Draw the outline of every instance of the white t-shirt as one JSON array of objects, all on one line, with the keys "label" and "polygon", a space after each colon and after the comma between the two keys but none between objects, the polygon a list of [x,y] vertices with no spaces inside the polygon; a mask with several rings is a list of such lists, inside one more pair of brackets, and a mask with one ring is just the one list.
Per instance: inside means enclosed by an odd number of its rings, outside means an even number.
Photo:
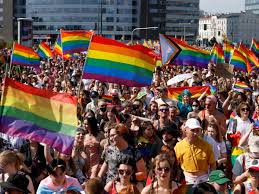
[{"label": "white t-shirt", "polygon": [[220,142],[218,142],[216,141],[218,152],[219,150],[220,157],[223,153],[224,154],[227,152],[226,147],[226,145],[224,141]]},{"label": "white t-shirt", "polygon": [[205,135],[203,136],[203,140],[207,141],[212,147],[213,153],[214,153],[214,157],[216,161],[219,159],[220,155],[220,153],[217,146],[217,143],[212,137]]},{"label": "white t-shirt", "polygon": [[247,133],[249,131],[251,122],[249,119],[245,121],[241,120],[242,119],[238,116],[235,117],[235,118],[237,121],[237,126],[236,131],[239,131],[241,133],[241,137]]}]

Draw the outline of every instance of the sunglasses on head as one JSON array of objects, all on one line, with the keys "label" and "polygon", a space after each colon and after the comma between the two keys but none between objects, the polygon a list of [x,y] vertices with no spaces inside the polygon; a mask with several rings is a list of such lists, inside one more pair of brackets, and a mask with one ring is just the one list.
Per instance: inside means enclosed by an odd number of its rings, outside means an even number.
[{"label": "sunglasses on head", "polygon": [[129,170],[125,170],[119,169],[118,171],[120,175],[124,175],[129,176],[131,175],[131,171]]}]

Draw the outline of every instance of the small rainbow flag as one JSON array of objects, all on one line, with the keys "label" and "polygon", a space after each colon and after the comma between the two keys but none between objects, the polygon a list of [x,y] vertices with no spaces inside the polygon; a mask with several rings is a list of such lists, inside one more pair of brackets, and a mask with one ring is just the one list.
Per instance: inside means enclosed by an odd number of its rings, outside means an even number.
[{"label": "small rainbow flag", "polygon": [[91,42],[88,52],[88,56],[84,67],[83,74],[83,78],[90,79],[95,79],[99,80],[103,82],[109,82],[123,84],[123,85],[140,87],[151,85],[153,74],[155,68],[157,56],[152,50],[140,45],[129,46],[117,41],[99,36],[94,35]]},{"label": "small rainbow flag", "polygon": [[102,99],[109,103],[112,103],[113,99],[113,96],[106,95],[102,95]]},{"label": "small rainbow flag", "polygon": [[250,73],[252,69],[252,68],[248,60],[241,52],[236,49],[235,49],[233,53],[232,57],[230,61],[230,64],[234,65],[234,67],[237,71],[238,70],[245,72],[249,72]]},{"label": "small rainbow flag", "polygon": [[258,42],[254,39],[252,39],[252,44],[251,42],[250,50],[255,54],[257,55],[255,56],[259,56],[259,42]]},{"label": "small rainbow flag", "polygon": [[62,49],[64,55],[69,54],[84,52],[88,50],[88,48],[91,38],[93,34],[93,31],[78,30],[76,31],[69,31],[61,30],[60,33],[61,37],[61,41]]},{"label": "small rainbow flag", "polygon": [[[55,43],[53,51],[52,51],[54,55],[58,55],[58,56],[62,57],[63,54],[62,55],[61,41],[60,36],[59,34]],[[63,57],[65,60],[69,60],[71,56],[68,54],[64,55]]]},{"label": "small rainbow flag", "polygon": [[225,58],[225,62],[228,63],[229,63],[229,62],[231,58],[235,48],[229,41],[225,40],[223,46],[224,54]]},{"label": "small rainbow flag", "polygon": [[0,122],[0,132],[13,136],[18,136],[27,139],[32,140],[46,144],[56,149],[60,152],[68,155],[72,152],[76,126],[77,128],[77,99],[65,93],[56,93],[22,84],[9,78],[6,78],[5,85],[0,108],[1,113]]},{"label": "small rainbow flag", "polygon": [[194,66],[198,67],[207,68],[211,58],[209,51],[200,49],[189,45],[185,42],[175,38],[169,36],[163,35],[167,40],[167,41],[170,40],[170,43],[174,45],[172,48],[174,47],[174,50],[178,53],[173,52],[174,57],[171,59],[171,63],[177,65],[190,66]]},{"label": "small rainbow flag", "polygon": [[242,82],[238,82],[234,83],[234,84],[232,89],[235,90],[241,90],[239,89],[243,90],[246,90],[251,91],[251,89],[246,83]]},{"label": "small rainbow flag", "polygon": [[206,94],[209,95],[211,94],[209,86],[194,86],[190,87],[182,87],[168,88],[168,98],[179,101],[183,100],[182,99],[183,95],[187,94],[191,96],[191,98],[196,98],[200,97],[206,90]]},{"label": "small rainbow flag", "polygon": [[52,57],[52,52],[49,46],[46,42],[41,42],[38,49],[38,53],[41,58],[48,58]]},{"label": "small rainbow flag", "polygon": [[255,66],[259,67],[259,63],[258,59],[255,54],[251,51],[244,45],[241,43],[238,49],[245,57],[249,60],[251,68],[254,66]]},{"label": "small rainbow flag", "polygon": [[38,54],[31,48],[21,45],[17,43],[14,43],[12,55],[11,62],[13,64],[25,66],[29,66],[33,67],[37,69],[39,69],[40,63],[40,58]]},{"label": "small rainbow flag", "polygon": [[215,43],[213,48],[211,52],[211,63],[216,64],[221,63],[225,63],[224,52],[220,45],[217,43]]}]

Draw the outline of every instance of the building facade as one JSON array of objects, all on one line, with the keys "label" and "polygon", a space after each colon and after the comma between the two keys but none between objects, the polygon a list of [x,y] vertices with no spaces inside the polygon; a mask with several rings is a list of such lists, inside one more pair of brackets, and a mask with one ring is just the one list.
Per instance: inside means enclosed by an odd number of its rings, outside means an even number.
[{"label": "building facade", "polygon": [[245,9],[246,11],[250,11],[254,13],[255,14],[259,14],[259,0],[245,0]]}]

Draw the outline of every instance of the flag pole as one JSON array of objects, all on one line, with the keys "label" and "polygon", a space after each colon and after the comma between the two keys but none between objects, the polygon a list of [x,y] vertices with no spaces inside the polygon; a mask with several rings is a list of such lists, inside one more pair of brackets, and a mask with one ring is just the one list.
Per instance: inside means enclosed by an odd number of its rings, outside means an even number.
[{"label": "flag pole", "polygon": [[63,50],[62,37],[62,29],[60,29],[60,38],[62,53],[62,58],[63,72],[63,76],[65,71],[64,62],[64,55]]},{"label": "flag pole", "polygon": [[[13,42],[12,53],[10,60],[9,67],[9,76],[11,79],[11,75],[12,61],[13,55],[15,42]],[[6,71],[6,75],[8,78],[8,74]],[[8,70],[8,69],[7,68],[7,70]]]},{"label": "flag pole", "polygon": [[93,30],[92,35],[90,39],[89,45],[87,53],[85,57],[84,65],[82,66],[81,73],[81,77],[79,81],[79,84],[77,94],[77,98],[79,99],[81,87],[82,83],[83,71],[87,61],[88,55],[90,48],[92,39],[94,35],[94,31]]}]

